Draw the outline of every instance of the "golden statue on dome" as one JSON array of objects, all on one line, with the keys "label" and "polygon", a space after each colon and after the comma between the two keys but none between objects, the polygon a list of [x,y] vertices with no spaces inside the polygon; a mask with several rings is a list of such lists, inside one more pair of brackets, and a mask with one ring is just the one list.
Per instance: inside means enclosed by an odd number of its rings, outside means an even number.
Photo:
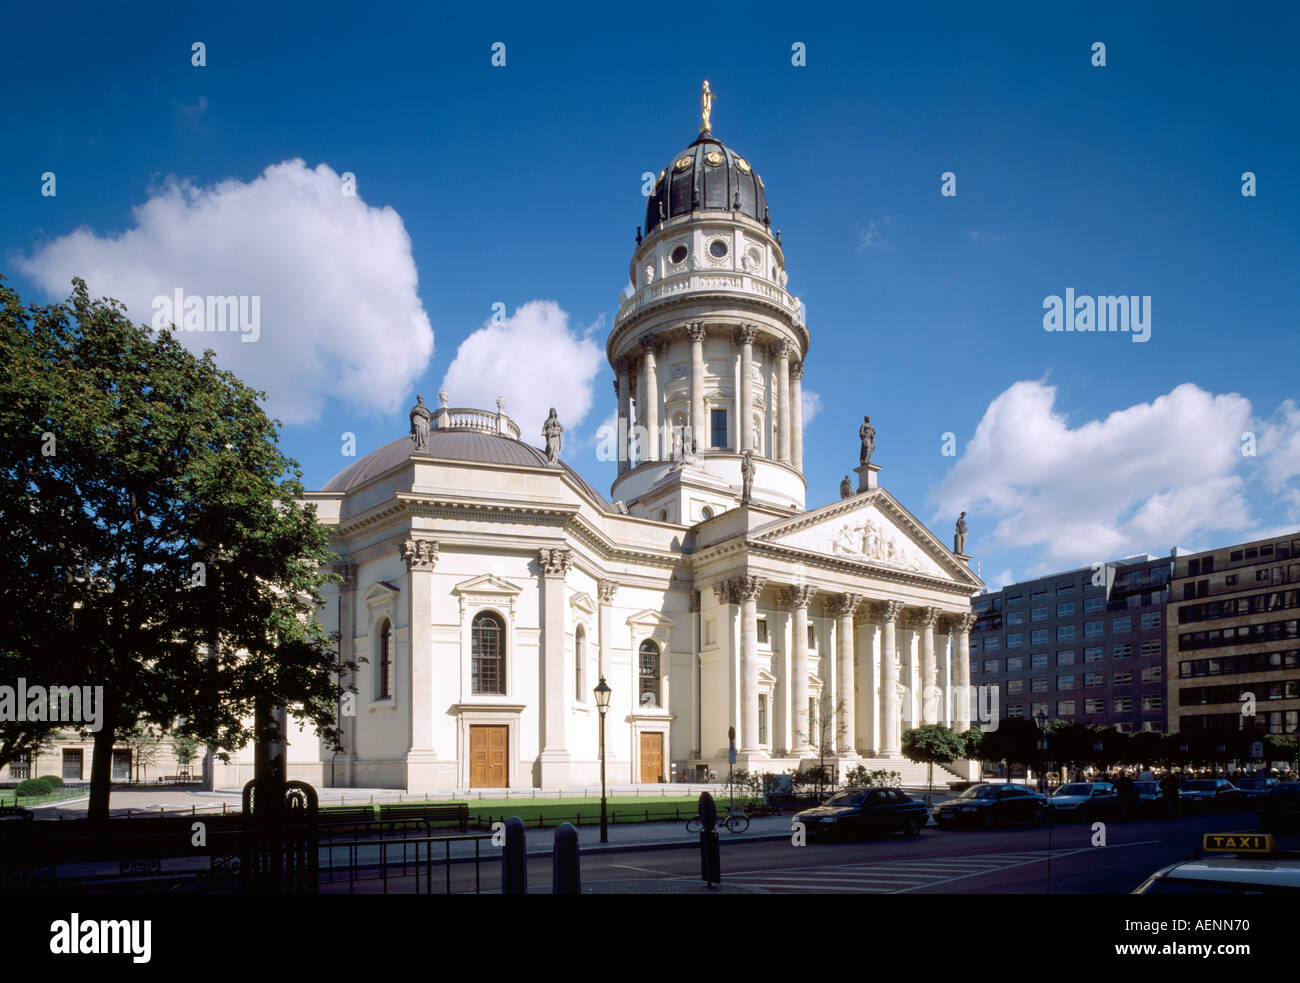
[{"label": "golden statue on dome", "polygon": [[710,122],[711,108],[714,97],[709,88],[709,83],[706,79],[703,84],[703,89],[701,98],[702,116],[702,123],[700,129],[700,133],[711,132],[711,126]]}]

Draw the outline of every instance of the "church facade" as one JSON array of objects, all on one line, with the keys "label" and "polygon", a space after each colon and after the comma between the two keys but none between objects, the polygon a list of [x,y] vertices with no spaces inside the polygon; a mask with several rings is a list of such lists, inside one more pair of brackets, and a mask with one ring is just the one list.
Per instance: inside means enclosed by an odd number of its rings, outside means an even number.
[{"label": "church facade", "polygon": [[[563,461],[561,429],[548,419],[543,448],[533,446],[499,402],[496,409],[415,406],[411,432],[374,451],[307,496],[331,531],[343,582],[327,588],[324,627],[339,633],[341,658],[358,661],[355,699],[342,715],[344,751],[323,754],[309,734],[290,735],[291,775],[323,785],[432,790],[592,786],[600,783],[599,716],[592,691],[603,678],[613,692],[605,723],[608,776],[612,784],[698,779],[709,772],[725,774],[732,727],[739,769],[785,772],[823,756],[839,770],[872,761],[899,762],[902,730],[925,721],[970,726],[968,633],[973,623],[969,598],[982,587],[963,554],[948,548],[883,487],[871,455],[875,431],[864,421],[858,480],[831,503],[808,510],[803,472],[802,379],[812,340],[798,300],[788,291],[785,254],[771,225],[764,184],[753,165],[711,134],[707,88],[700,134],[660,172],[629,266],[630,284],[606,343],[618,397],[618,427],[603,445],[618,466],[608,499]],[[252,777],[243,754],[213,776],[223,788]]]}]

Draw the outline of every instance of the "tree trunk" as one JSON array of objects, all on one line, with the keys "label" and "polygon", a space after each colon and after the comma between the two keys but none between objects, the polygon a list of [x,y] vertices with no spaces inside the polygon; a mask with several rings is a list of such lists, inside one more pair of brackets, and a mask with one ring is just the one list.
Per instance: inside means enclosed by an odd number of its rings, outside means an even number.
[{"label": "tree trunk", "polygon": [[107,820],[109,816],[109,805],[111,789],[111,772],[112,754],[116,731],[117,703],[105,700],[104,715],[101,728],[95,735],[92,754],[90,789],[87,817],[90,821]]}]

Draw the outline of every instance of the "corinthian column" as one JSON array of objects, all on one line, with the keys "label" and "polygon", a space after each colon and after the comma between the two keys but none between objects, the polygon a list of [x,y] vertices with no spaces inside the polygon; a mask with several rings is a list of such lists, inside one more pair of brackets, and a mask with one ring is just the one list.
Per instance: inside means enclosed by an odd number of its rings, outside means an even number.
[{"label": "corinthian column", "polygon": [[882,740],[881,757],[892,758],[900,756],[901,742],[898,684],[898,670],[896,650],[896,621],[904,606],[902,601],[887,601],[880,608],[880,620],[882,627],[882,659],[881,707],[883,720],[881,730]]},{"label": "corinthian column", "polygon": [[662,437],[659,427],[660,400],[657,373],[657,357],[662,348],[662,343],[652,335],[647,334],[640,339],[644,351],[645,409],[644,417],[647,434],[647,439],[644,457],[645,461],[658,461],[662,455]]},{"label": "corinthian column", "polygon": [[787,342],[783,341],[776,347],[776,356],[778,414],[777,422],[778,436],[777,460],[786,463],[791,463],[791,422],[790,357],[794,348]]},{"label": "corinthian column", "polygon": [[938,608],[926,607],[919,613],[918,620],[921,630],[922,682],[922,720],[924,724],[934,724],[939,722],[941,711],[940,702],[941,694],[936,684],[937,671],[934,640],[934,628],[940,612]]},{"label": "corinthian column", "polygon": [[809,754],[813,751],[812,742],[813,738],[808,717],[809,683],[809,655],[807,634],[808,622],[808,607],[816,588],[804,585],[787,589],[783,594],[783,602],[791,608],[793,641],[792,692],[794,730],[790,752],[793,757]]},{"label": "corinthian column", "polygon": [[758,729],[758,676],[757,627],[757,600],[766,582],[763,578],[747,576],[735,579],[733,588],[741,601],[741,701],[742,705],[741,748],[745,754],[761,754]]},{"label": "corinthian column", "polygon": [[804,367],[802,362],[797,362],[790,369],[791,385],[790,410],[791,419],[790,428],[791,465],[802,472],[802,453],[803,449],[802,420],[802,376]]},{"label": "corinthian column", "polygon": [[690,398],[690,419],[696,451],[700,452],[708,447],[708,423],[705,419],[704,402],[704,362],[703,347],[706,336],[706,330],[702,322],[692,322],[687,329],[691,351]]},{"label": "corinthian column", "polygon": [[845,593],[836,595],[833,601],[834,613],[837,618],[837,643],[839,691],[837,695],[837,704],[834,709],[837,717],[836,730],[838,750],[841,756],[856,755],[855,729],[856,703],[854,660],[854,613],[862,602],[862,595]]},{"label": "corinthian column", "polygon": [[410,747],[407,754],[407,789],[413,791],[429,791],[437,787],[434,762],[438,761],[433,745],[434,711],[434,683],[432,641],[432,574],[438,560],[439,548],[435,540],[416,536],[403,542],[402,553],[408,572],[408,607],[411,715]]},{"label": "corinthian column", "polygon": [[627,359],[620,357],[615,360],[615,370],[617,375],[618,403],[618,473],[622,474],[629,470],[631,465],[631,398],[630,371]]},{"label": "corinthian column", "polygon": [[539,568],[543,578],[543,676],[542,681],[543,741],[540,759],[542,787],[563,787],[569,783],[569,757],[565,742],[566,701],[565,686],[568,675],[565,671],[565,578],[572,562],[571,550],[563,548],[546,548],[538,552]]},{"label": "corinthian column", "polygon": [[954,712],[957,733],[963,733],[971,727],[971,708],[972,696],[970,682],[969,632],[976,619],[974,613],[966,613],[955,618],[952,625],[956,663],[954,689]]},{"label": "corinthian column", "polygon": [[752,401],[753,397],[753,343],[757,334],[757,329],[753,324],[745,323],[740,330],[738,336],[741,347],[741,357],[740,390],[738,394],[739,432],[739,451],[756,450],[753,445]]}]

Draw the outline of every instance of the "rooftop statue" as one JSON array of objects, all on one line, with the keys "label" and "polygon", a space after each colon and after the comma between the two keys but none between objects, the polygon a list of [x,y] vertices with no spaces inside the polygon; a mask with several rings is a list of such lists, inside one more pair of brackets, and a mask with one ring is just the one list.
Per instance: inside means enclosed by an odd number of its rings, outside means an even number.
[{"label": "rooftop statue", "polygon": [[542,429],[542,435],[545,440],[545,447],[547,458],[549,464],[557,464],[562,443],[563,426],[559,423],[555,408],[552,407]]},{"label": "rooftop statue", "polygon": [[864,422],[858,431],[861,442],[860,459],[860,465],[870,464],[870,459],[874,450],[876,429],[871,425],[869,416],[864,416]]},{"label": "rooftop statue", "polygon": [[422,395],[417,395],[417,404],[411,409],[410,414],[411,429],[409,435],[415,445],[414,453],[427,453],[429,449],[429,433],[432,414],[424,402]]},{"label": "rooftop statue", "polygon": [[967,525],[965,521],[966,512],[964,510],[957,519],[954,540],[954,552],[960,554],[965,554],[965,550],[967,535]]}]

